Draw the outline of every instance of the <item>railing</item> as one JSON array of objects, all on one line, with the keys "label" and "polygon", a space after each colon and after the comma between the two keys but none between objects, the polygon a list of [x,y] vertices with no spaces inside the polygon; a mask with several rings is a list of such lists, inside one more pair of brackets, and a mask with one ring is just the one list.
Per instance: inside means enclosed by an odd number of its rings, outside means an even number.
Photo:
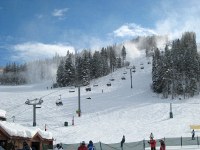
[{"label": "railing", "polygon": [[[144,138],[144,140],[136,142],[132,142],[126,143],[126,141],[123,145],[123,149],[121,148],[121,144],[119,143],[107,144],[99,142],[98,143],[94,143],[94,145],[96,148],[96,150],[145,150],[147,148],[148,150],[150,146],[148,142],[150,140],[145,140]],[[193,141],[191,137],[184,137],[166,138],[161,138],[165,141],[166,147],[169,146],[180,146],[180,147],[184,146],[197,145],[195,146],[199,147],[199,138],[197,135]],[[77,150],[80,144],[76,143],[77,144],[62,144],[64,150]],[[156,146],[159,147],[160,145],[159,140],[161,139],[156,139]]]}]

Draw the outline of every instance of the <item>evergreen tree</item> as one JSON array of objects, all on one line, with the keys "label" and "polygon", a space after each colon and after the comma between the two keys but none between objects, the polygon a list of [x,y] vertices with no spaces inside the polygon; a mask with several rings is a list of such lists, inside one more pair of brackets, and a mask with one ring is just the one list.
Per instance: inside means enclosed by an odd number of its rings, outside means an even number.
[{"label": "evergreen tree", "polygon": [[65,75],[65,62],[62,60],[61,60],[57,70],[57,76],[56,80],[59,87],[63,87],[66,86]]},{"label": "evergreen tree", "polygon": [[169,49],[167,45],[165,48],[165,51],[163,55],[161,55],[158,49],[155,51],[153,57],[152,70],[153,90],[158,93],[162,92],[164,96],[164,97],[168,97],[169,92],[172,96],[172,98],[177,95],[186,95],[193,96],[197,93],[199,92],[199,75],[200,71],[199,67],[200,61],[199,56],[197,52],[196,38],[195,33],[191,32],[187,32],[182,35],[181,40],[178,39],[173,41],[171,49]]},{"label": "evergreen tree", "polygon": [[75,67],[72,62],[72,54],[69,54],[68,52],[67,57],[67,58],[65,62],[65,67],[64,65],[65,69],[64,76],[65,80],[63,81],[65,81],[65,85],[67,86],[71,86],[75,84],[75,78],[76,80],[75,73]]},{"label": "evergreen tree", "polygon": [[90,82],[90,72],[91,68],[90,64],[91,60],[91,54],[86,50],[84,50],[81,62],[81,80],[83,85],[88,85]]},{"label": "evergreen tree", "polygon": [[102,60],[100,52],[96,51],[95,52],[93,55],[92,64],[91,63],[92,68],[91,73],[92,78],[97,78],[102,76],[103,74],[103,67]]}]

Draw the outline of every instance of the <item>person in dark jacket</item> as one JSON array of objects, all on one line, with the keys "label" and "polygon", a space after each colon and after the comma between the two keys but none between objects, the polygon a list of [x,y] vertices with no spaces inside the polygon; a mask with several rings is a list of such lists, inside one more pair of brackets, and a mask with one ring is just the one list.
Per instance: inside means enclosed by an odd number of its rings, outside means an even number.
[{"label": "person in dark jacket", "polygon": [[123,145],[125,142],[125,136],[123,135],[121,142],[121,146],[122,150],[123,150]]},{"label": "person in dark jacket", "polygon": [[192,140],[195,140],[195,133],[194,128],[191,133],[192,133]]},{"label": "person in dark jacket", "polygon": [[23,149],[21,150],[31,150],[31,149],[27,143],[28,142],[23,142]]},{"label": "person in dark jacket", "polygon": [[166,150],[166,146],[164,141],[162,139],[158,142],[160,142],[160,150]]},{"label": "person in dark jacket", "polygon": [[95,146],[94,146],[92,141],[90,140],[88,145],[87,146],[88,150],[95,150]]}]

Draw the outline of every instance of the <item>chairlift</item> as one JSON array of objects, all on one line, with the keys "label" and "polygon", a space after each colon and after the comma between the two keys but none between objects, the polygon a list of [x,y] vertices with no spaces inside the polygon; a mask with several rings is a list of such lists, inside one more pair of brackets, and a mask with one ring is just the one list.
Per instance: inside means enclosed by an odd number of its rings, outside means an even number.
[{"label": "chairlift", "polygon": [[70,94],[72,92],[75,92],[75,88],[73,87],[72,86],[69,90]]},{"label": "chairlift", "polygon": [[89,85],[89,81],[84,81],[83,84],[83,86],[85,86]]},{"label": "chairlift", "polygon": [[84,89],[87,91],[91,91],[91,87],[88,87]]},{"label": "chairlift", "polygon": [[86,99],[91,99],[91,97],[87,97]]},{"label": "chairlift", "polygon": [[144,69],[144,66],[142,66],[141,69]]},{"label": "chairlift", "polygon": [[134,72],[136,72],[135,68],[132,72],[136,73]]},{"label": "chairlift", "polygon": [[111,86],[111,83],[109,82],[108,81],[107,86]]},{"label": "chairlift", "polygon": [[93,87],[97,87],[98,85],[99,84],[94,84]]},{"label": "chairlift", "polygon": [[120,78],[123,80],[127,80],[126,79],[124,76]]},{"label": "chairlift", "polygon": [[112,78],[111,77],[110,81],[114,81],[116,79]]},{"label": "chairlift", "polygon": [[57,107],[58,106],[62,106],[63,104],[61,99],[58,99],[56,102]]},{"label": "chairlift", "polygon": [[127,74],[127,71],[124,71],[123,74]]}]

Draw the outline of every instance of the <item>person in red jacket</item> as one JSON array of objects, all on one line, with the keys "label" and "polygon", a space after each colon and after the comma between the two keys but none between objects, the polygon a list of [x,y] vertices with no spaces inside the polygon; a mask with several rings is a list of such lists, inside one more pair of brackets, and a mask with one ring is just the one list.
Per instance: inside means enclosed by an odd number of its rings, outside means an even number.
[{"label": "person in red jacket", "polygon": [[87,148],[84,141],[82,141],[82,142],[78,148],[78,150],[87,150]]},{"label": "person in red jacket", "polygon": [[156,150],[156,140],[155,140],[151,137],[150,141],[147,142],[150,144],[151,150]]},{"label": "person in red jacket", "polygon": [[160,142],[160,150],[166,150],[166,146],[164,141],[162,139],[158,142]]}]

